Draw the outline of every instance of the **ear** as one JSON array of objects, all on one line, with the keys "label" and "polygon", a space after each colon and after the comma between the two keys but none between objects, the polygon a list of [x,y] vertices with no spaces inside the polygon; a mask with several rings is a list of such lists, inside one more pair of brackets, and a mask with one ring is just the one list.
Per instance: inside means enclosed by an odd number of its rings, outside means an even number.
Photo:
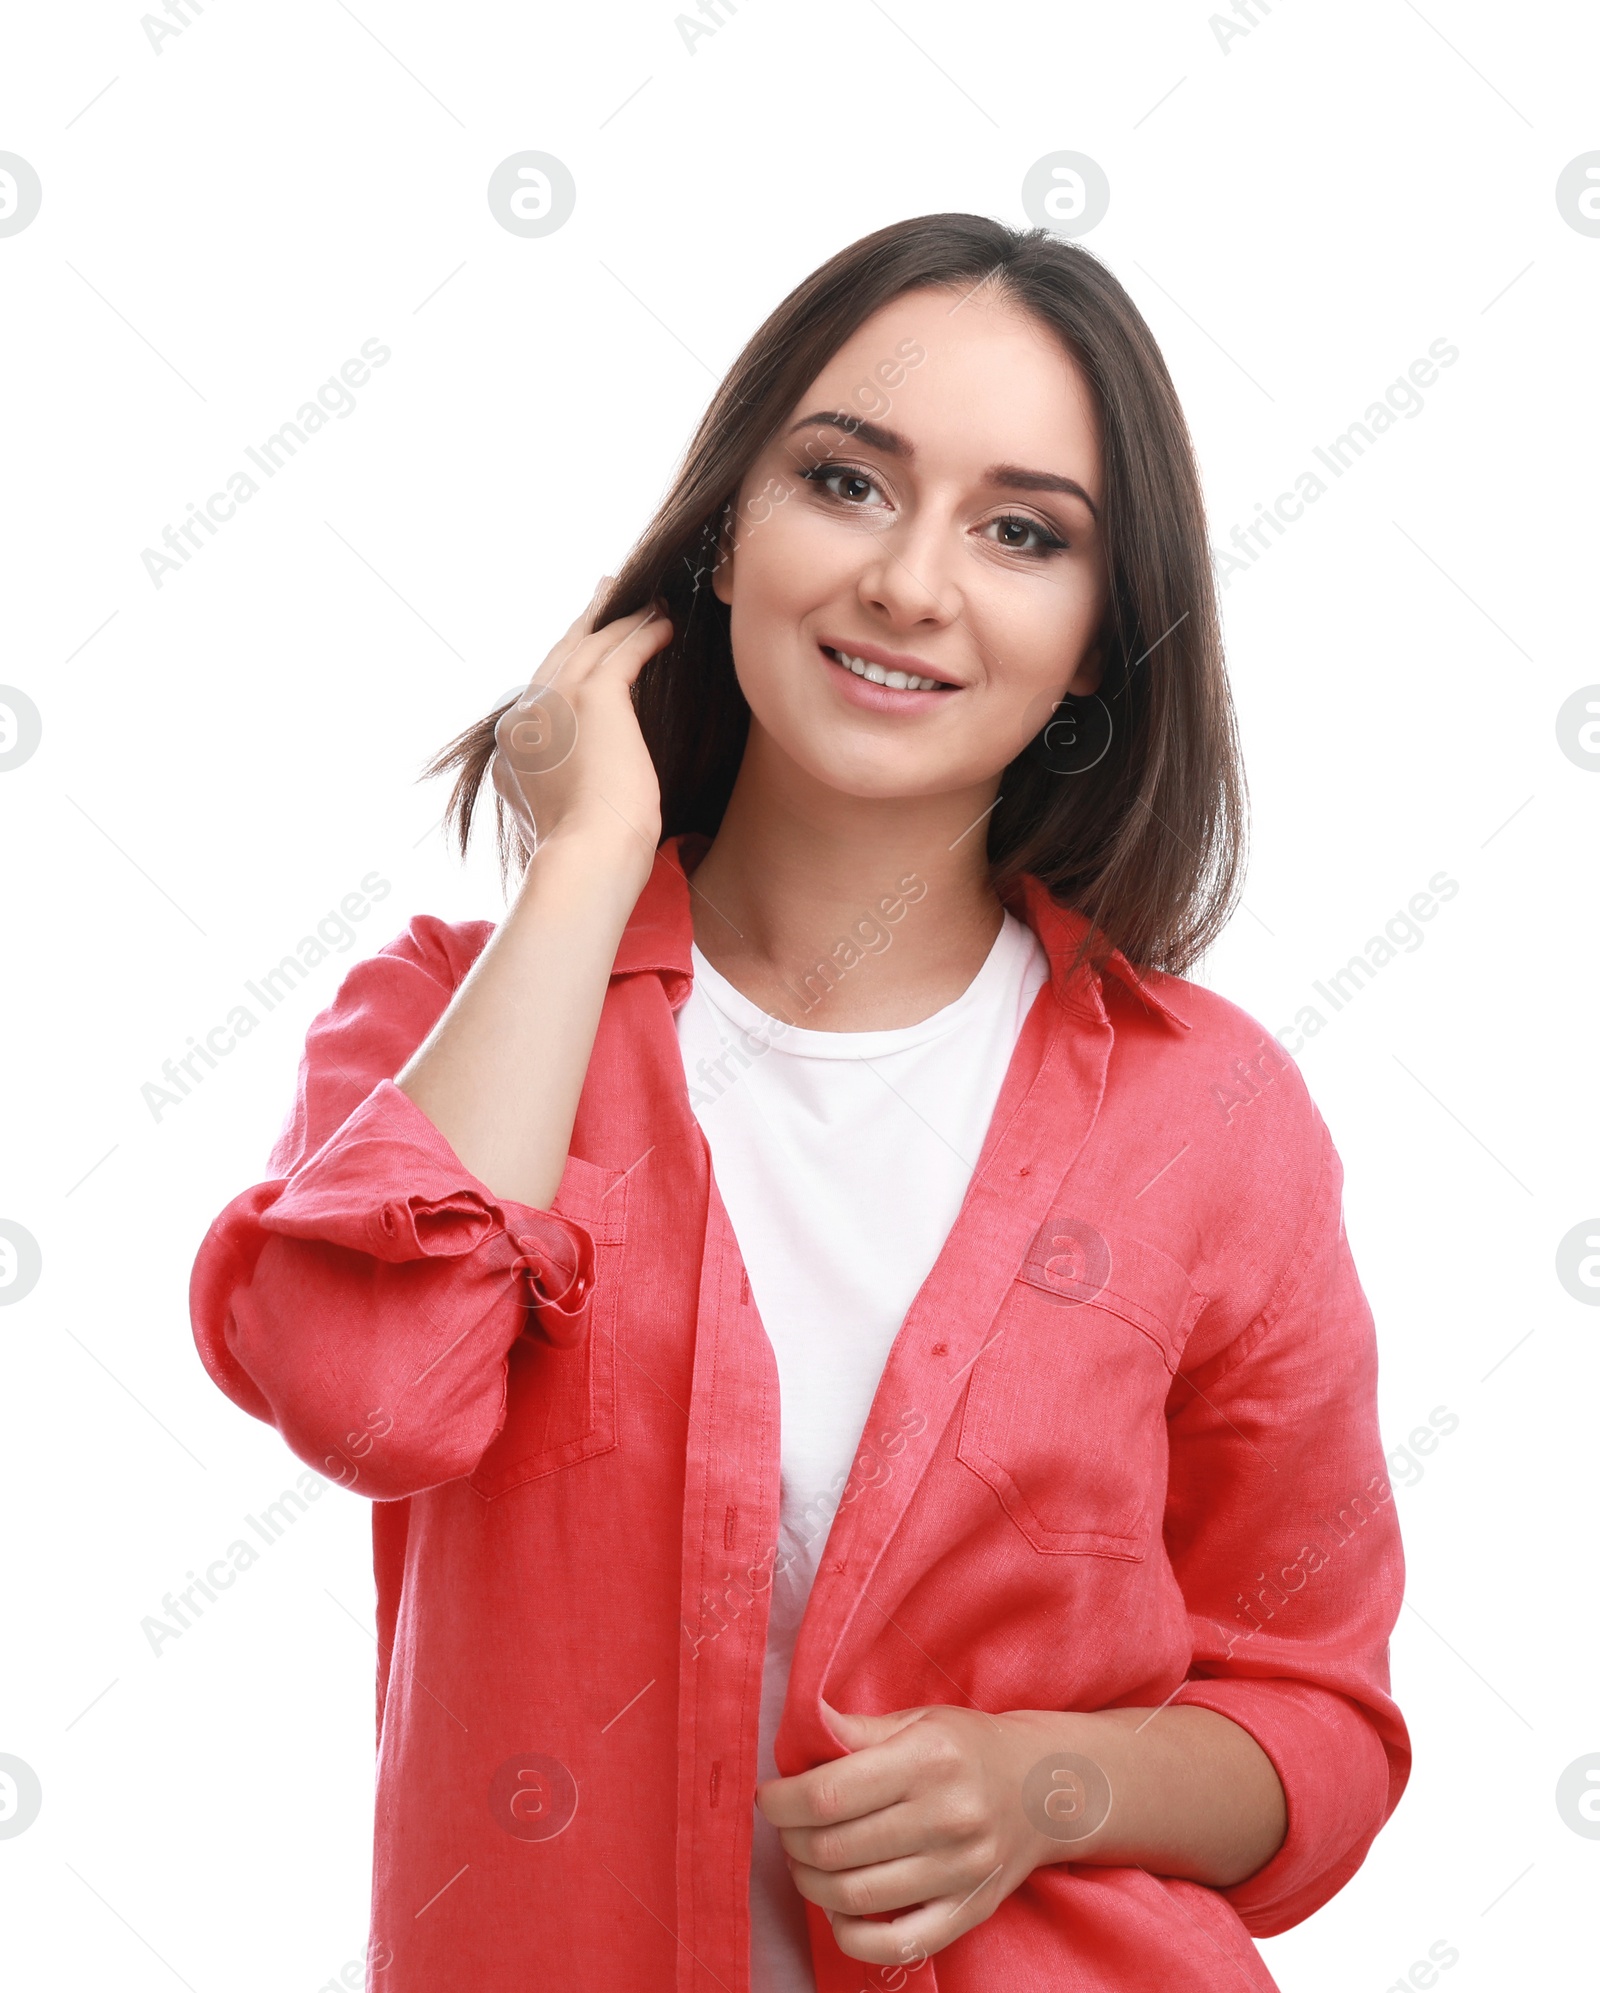
[{"label": "ear", "polygon": [[1097,692],[1104,676],[1105,660],[1105,645],[1103,637],[1097,636],[1094,642],[1084,654],[1065,689],[1067,694],[1074,696],[1089,696]]}]

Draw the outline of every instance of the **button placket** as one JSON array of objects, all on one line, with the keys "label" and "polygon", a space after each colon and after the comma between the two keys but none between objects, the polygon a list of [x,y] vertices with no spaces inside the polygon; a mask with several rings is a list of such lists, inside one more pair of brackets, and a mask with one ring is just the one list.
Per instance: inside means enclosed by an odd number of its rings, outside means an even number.
[{"label": "button placket", "polygon": [[706,1223],[686,1448],[681,1613],[686,1638],[680,1641],[677,1905],[677,1993],[720,1993],[748,1982],[748,1882],[752,1816],[745,1796],[753,1789],[770,1589],[751,1583],[750,1599],[701,1630],[701,1601],[716,1594],[725,1570],[752,1567],[750,1555],[730,1552],[729,1535],[746,1545],[775,1543],[779,1509],[778,1382],[775,1357],[755,1311],[741,1297],[743,1267],[727,1215],[708,1170]]}]

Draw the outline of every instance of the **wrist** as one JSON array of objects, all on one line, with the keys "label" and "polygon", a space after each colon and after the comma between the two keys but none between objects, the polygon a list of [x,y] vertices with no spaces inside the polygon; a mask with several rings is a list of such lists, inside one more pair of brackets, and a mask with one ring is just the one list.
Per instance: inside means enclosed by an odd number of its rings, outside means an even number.
[{"label": "wrist", "polygon": [[656,847],[631,826],[616,818],[607,823],[562,824],[540,840],[537,850],[528,858],[518,895],[519,899],[556,888],[557,881],[580,893],[613,903],[624,923],[652,873]]},{"label": "wrist", "polygon": [[1095,1712],[1010,1711],[1004,1720],[1014,1728],[1021,1770],[1019,1798],[1032,1840],[1033,1867],[1071,1861],[1104,1862],[1114,1827],[1115,1777],[1121,1774],[1116,1752],[1123,1739]]}]

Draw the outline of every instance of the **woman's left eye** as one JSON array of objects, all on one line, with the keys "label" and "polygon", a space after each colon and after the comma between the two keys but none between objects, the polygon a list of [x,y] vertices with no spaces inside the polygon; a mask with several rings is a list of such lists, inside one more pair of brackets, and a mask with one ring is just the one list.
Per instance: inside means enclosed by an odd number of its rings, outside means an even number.
[{"label": "woman's left eye", "polygon": [[1042,554],[1065,548],[1067,543],[1051,532],[1039,521],[1018,515],[1009,515],[989,522],[984,530],[996,529],[996,543],[1010,550],[1033,554]]}]

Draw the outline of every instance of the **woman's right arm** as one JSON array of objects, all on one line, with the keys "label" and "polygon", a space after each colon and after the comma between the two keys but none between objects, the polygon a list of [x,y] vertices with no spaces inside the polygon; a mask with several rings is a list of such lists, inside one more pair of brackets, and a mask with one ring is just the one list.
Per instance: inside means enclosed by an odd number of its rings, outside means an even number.
[{"label": "woman's right arm", "polygon": [[530,862],[516,899],[429,1036],[395,1078],[395,1084],[436,1126],[474,1175],[501,1195],[535,1207],[547,1207],[561,1179],[609,976],[624,927],[643,886],[631,831],[617,832],[599,829],[569,836],[553,832]]},{"label": "woman's right arm", "polygon": [[525,1329],[570,1346],[587,1334],[595,1245],[584,1227],[551,1212],[618,939],[650,869],[659,835],[659,796],[627,689],[671,629],[636,616],[594,634],[582,617],[535,682],[560,681],[579,736],[557,770],[519,777],[495,763],[495,787],[511,798],[525,841],[538,844],[512,911],[469,968],[459,932],[425,916],[376,956],[356,965],[308,1034],[295,1109],[270,1159],[275,1175],[235,1197],[206,1232],[191,1276],[191,1312],[198,1349],[214,1381],[244,1409],[275,1425],[295,1453],[326,1476],[375,1499],[397,1499],[470,1473],[504,1422],[507,1350]]},{"label": "woman's right arm", "polygon": [[535,1206],[547,1206],[560,1181],[612,964],[625,924],[649,875],[661,830],[659,785],[632,708],[630,687],[646,659],[671,637],[670,622],[647,610],[592,632],[593,602],[542,666],[533,687],[557,684],[558,695],[537,708],[526,698],[500,721],[492,777],[530,851],[537,847],[511,910],[436,1027],[395,1082],[436,1125],[475,1174],[502,1194]]}]

